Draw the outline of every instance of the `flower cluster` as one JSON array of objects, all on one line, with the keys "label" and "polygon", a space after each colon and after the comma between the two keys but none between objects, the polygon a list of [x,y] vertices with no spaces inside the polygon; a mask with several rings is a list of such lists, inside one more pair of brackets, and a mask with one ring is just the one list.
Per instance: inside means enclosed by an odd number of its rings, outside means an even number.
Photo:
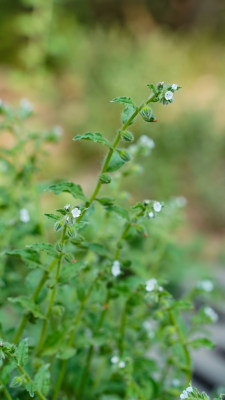
[{"label": "flower cluster", "polygon": [[193,390],[192,386],[190,386],[188,387],[184,390],[183,391],[180,395],[180,399],[183,400],[188,398],[191,392],[192,394]]},{"label": "flower cluster", "polygon": [[125,365],[125,361],[121,360],[118,356],[114,355],[116,356],[112,356],[111,359],[111,363],[122,369],[125,368],[126,364]]},{"label": "flower cluster", "polygon": [[164,84],[164,82],[159,82],[156,87],[156,90],[157,96],[159,100],[163,105],[167,105],[174,102],[174,92],[180,89],[181,87],[174,83],[172,84]]}]

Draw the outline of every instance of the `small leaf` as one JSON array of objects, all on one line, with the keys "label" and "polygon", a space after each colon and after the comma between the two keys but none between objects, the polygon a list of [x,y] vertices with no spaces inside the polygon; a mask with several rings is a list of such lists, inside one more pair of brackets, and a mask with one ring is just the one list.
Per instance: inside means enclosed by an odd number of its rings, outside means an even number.
[{"label": "small leaf", "polygon": [[193,348],[206,347],[210,349],[214,347],[215,345],[216,344],[207,338],[197,338],[189,342],[189,345],[193,347]]},{"label": "small leaf", "polygon": [[117,102],[124,105],[131,105],[135,110],[137,107],[133,101],[130,97],[122,96],[121,97],[117,97],[111,100],[111,102]]},{"label": "small leaf", "polygon": [[46,396],[48,394],[50,383],[50,379],[49,364],[45,364],[41,366],[35,376],[34,381],[35,389],[39,391],[41,393]]},{"label": "small leaf", "polygon": [[115,206],[111,206],[106,209],[109,211],[110,211],[114,212],[120,216],[121,217],[127,220],[129,220],[129,214],[127,210],[121,207]]},{"label": "small leaf", "polygon": [[118,153],[119,152],[114,152],[112,156],[108,166],[107,168],[107,172],[113,172],[121,168],[125,163],[125,161],[123,161]]},{"label": "small leaf", "polygon": [[23,340],[19,343],[19,345],[17,349],[17,360],[19,365],[23,367],[25,364],[28,358],[28,340],[27,338]]},{"label": "small leaf", "polygon": [[84,201],[88,200],[87,199],[84,194],[80,185],[75,184],[72,182],[60,182],[62,183],[58,183],[50,185],[47,190],[50,191],[51,191],[57,195],[62,193],[63,192],[67,192],[71,194],[75,199],[80,199]]},{"label": "small leaf", "polygon": [[113,205],[114,201],[114,199],[110,197],[103,197],[101,198],[96,198],[95,200],[99,202],[101,204],[106,207],[111,206]]},{"label": "small leaf", "polygon": [[54,219],[52,220],[58,221],[61,217],[57,215],[53,214],[45,213],[44,216],[45,216],[49,219]]},{"label": "small leaf", "polygon": [[58,254],[55,248],[52,244],[48,243],[38,243],[34,244],[25,246],[28,248],[31,248],[35,250],[36,251],[44,251],[48,254],[54,257]]},{"label": "small leaf", "polygon": [[94,132],[96,133],[90,132],[88,132],[82,135],[78,135],[73,138],[74,141],[79,140],[86,140],[91,141],[96,143],[100,143],[107,146],[107,147],[112,148],[111,144],[109,142],[106,138],[104,138],[100,132]]},{"label": "small leaf", "polygon": [[[128,122],[136,110],[133,106],[128,106],[122,111],[121,120],[122,118],[122,123],[125,124]],[[128,126],[134,123],[136,117],[135,117],[129,122]]]},{"label": "small leaf", "polygon": [[12,303],[19,303],[26,311],[30,312],[35,316],[33,317],[37,318],[45,319],[45,316],[41,311],[40,307],[33,302],[29,297],[23,296],[17,296],[19,297],[12,298],[8,298],[8,300]]},{"label": "small leaf", "polygon": [[30,397],[34,397],[35,390],[35,386],[33,382],[26,382],[25,387],[28,392],[30,396]]},{"label": "small leaf", "polygon": [[3,252],[3,254],[20,257],[22,259],[26,262],[40,265],[41,264],[40,260],[40,256],[37,251],[31,248],[27,248],[25,249],[18,249],[10,251],[7,251]]}]

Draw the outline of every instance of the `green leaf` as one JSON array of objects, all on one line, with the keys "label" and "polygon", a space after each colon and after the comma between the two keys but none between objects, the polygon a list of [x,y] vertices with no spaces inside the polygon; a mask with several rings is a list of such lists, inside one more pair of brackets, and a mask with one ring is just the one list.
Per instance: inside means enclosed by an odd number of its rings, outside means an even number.
[{"label": "green leaf", "polygon": [[193,305],[190,301],[178,300],[170,307],[170,309],[185,310],[189,310],[193,309]]},{"label": "green leaf", "polygon": [[59,359],[66,360],[73,357],[75,355],[76,351],[74,348],[66,346],[62,347],[61,346],[59,353],[57,354],[57,358]]},{"label": "green leaf", "polygon": [[95,253],[101,256],[107,257],[108,256],[108,252],[105,248],[105,247],[98,243],[90,243],[89,245],[88,243],[88,248],[94,252]]},{"label": "green leaf", "polygon": [[38,252],[44,251],[48,254],[54,257],[58,255],[58,254],[55,248],[52,244],[48,243],[38,243],[34,244],[25,246],[28,248],[31,248],[35,250],[36,251],[40,251]]},{"label": "green leaf", "polygon": [[107,172],[113,172],[121,168],[125,163],[125,161],[121,159],[120,154],[119,156],[118,152],[114,152],[112,156],[108,166],[107,168]]},{"label": "green leaf", "polygon": [[26,363],[28,358],[28,340],[27,338],[23,340],[19,343],[19,345],[17,349],[17,360],[19,365],[23,367]]},{"label": "green leaf", "polygon": [[[122,118],[122,123],[125,124],[128,122],[128,121],[132,116],[136,110],[133,106],[128,106],[122,111],[121,120]],[[136,117],[135,117],[129,122],[128,126],[134,123]]]},{"label": "green leaf", "polygon": [[26,382],[25,387],[28,392],[30,396],[30,397],[34,397],[35,391],[35,386],[33,382]]},{"label": "green leaf", "polygon": [[101,198],[96,198],[95,200],[99,202],[101,204],[106,207],[112,206],[115,200],[113,199],[115,198],[107,197],[103,197]]},{"label": "green leaf", "polygon": [[189,345],[193,347],[193,348],[206,347],[210,349],[214,347],[215,345],[216,344],[207,338],[197,338],[191,341],[189,341]]},{"label": "green leaf", "polygon": [[52,220],[58,221],[61,217],[57,215],[53,214],[45,213],[44,216],[45,216],[49,219],[54,219]]},{"label": "green leaf", "polygon": [[121,97],[117,97],[111,100],[111,102],[117,102],[124,105],[128,105],[126,106],[131,105],[135,110],[137,107],[136,105],[130,97],[122,96]]},{"label": "green leaf", "polygon": [[17,296],[19,297],[12,298],[8,298],[8,300],[12,303],[18,303],[27,311],[33,314],[34,317],[37,318],[45,319],[45,316],[41,311],[40,307],[33,302],[29,297],[23,296]]},{"label": "green leaf", "polygon": [[16,256],[19,257],[28,263],[38,264],[39,265],[41,264],[40,260],[40,256],[37,251],[31,248],[28,248],[24,249],[18,249],[10,251],[6,251],[2,253],[8,255],[12,256]]},{"label": "green leaf", "polygon": [[37,390],[41,393],[46,396],[48,393],[50,385],[50,379],[49,364],[43,364],[39,369],[34,378],[34,383],[36,391]]},{"label": "green leaf", "polygon": [[84,194],[80,185],[75,184],[72,182],[60,182],[62,183],[58,183],[50,185],[47,190],[50,191],[51,191],[57,195],[62,193],[63,192],[67,192],[71,194],[75,199],[80,199],[84,201],[88,200],[87,199]]},{"label": "green leaf", "polygon": [[109,142],[106,138],[104,138],[100,132],[94,132],[96,133],[90,132],[88,132],[82,135],[78,135],[73,138],[74,141],[79,140],[86,140],[91,141],[96,143],[100,143],[107,146],[107,147],[112,148],[111,144]]}]

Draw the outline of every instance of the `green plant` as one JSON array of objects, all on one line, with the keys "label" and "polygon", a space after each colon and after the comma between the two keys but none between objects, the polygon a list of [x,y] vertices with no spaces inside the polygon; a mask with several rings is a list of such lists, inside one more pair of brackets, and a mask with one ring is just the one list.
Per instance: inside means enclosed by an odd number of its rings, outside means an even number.
[{"label": "green plant", "polygon": [[[130,174],[137,174],[140,168],[136,161],[153,150],[154,142],[145,135],[127,148],[119,148],[121,141],[128,144],[135,139],[128,129],[139,115],[147,122],[152,123],[156,121],[151,105],[157,102],[164,104],[172,103],[174,94],[180,87],[161,82],[156,85],[147,85],[151,92],[147,100],[138,107],[130,97],[118,97],[112,100],[123,105],[122,126],[117,132],[112,144],[99,132],[88,132],[83,135],[77,135],[74,140],[93,141],[109,148],[95,187],[88,199],[80,185],[65,181],[53,183],[47,190],[56,194],[68,193],[74,200],[52,213],[45,213],[46,217],[53,222],[56,233],[61,231],[61,237],[55,245],[44,241],[17,249],[6,249],[2,255],[4,260],[13,257],[16,264],[19,257],[31,270],[26,279],[27,287],[20,290],[19,296],[12,295],[2,305],[3,313],[24,313],[18,325],[14,322],[6,328],[2,323],[0,349],[1,362],[0,379],[2,392],[7,399],[24,399],[32,397],[43,399],[99,399],[103,400],[128,399],[169,399],[178,396],[184,384],[190,385],[192,370],[190,348],[202,346],[212,347],[214,343],[201,335],[196,337],[196,331],[200,333],[200,325],[215,321],[214,311],[195,310],[193,300],[196,295],[212,290],[213,286],[204,282],[191,288],[190,292],[177,299],[167,290],[167,283],[160,274],[158,263],[164,256],[166,238],[162,221],[171,221],[184,203],[184,198],[177,199],[164,208],[164,203],[157,200],[145,200],[129,206],[129,194],[120,192],[123,178]],[[142,253],[147,252],[146,242],[154,230],[159,238],[153,251],[154,269],[147,263],[142,262]],[[202,398],[198,391],[193,391],[195,398]],[[104,196],[100,196],[100,190],[105,187]],[[174,378],[179,379],[179,383],[174,384]],[[117,172],[125,165],[124,172]]]}]

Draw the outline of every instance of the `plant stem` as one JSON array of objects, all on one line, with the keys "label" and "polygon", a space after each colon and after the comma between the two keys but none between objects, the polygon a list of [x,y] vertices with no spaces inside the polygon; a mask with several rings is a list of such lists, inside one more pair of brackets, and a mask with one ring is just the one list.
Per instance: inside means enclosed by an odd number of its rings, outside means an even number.
[{"label": "plant stem", "polygon": [[[26,379],[28,382],[32,383],[32,380],[31,379],[25,370],[18,364],[17,363],[17,367],[22,374]],[[42,400],[47,400],[46,397],[43,396],[38,390],[34,389],[34,391],[38,397]]]},{"label": "plant stem", "polygon": [[0,381],[0,385],[2,386],[2,390],[7,400],[12,400],[12,398],[5,385]]},{"label": "plant stem", "polygon": [[121,317],[120,327],[119,336],[118,345],[120,358],[121,357],[123,356],[124,348],[124,342],[125,332],[127,317],[128,300],[127,302],[126,300],[124,307]]},{"label": "plant stem", "polygon": [[182,346],[186,361],[187,376],[186,377],[186,385],[188,386],[190,383],[192,375],[191,360],[190,354],[186,343],[180,328],[179,325],[178,325],[173,313],[171,310],[168,310],[168,313],[171,321],[177,333],[178,338],[181,345]]},{"label": "plant stem", "polygon": [[[80,383],[77,394],[77,398],[80,400],[82,399],[83,391],[85,387],[86,381],[88,377],[88,373],[90,366],[94,350],[94,345],[90,345],[86,358],[85,364],[81,377]],[[108,303],[110,299],[110,290],[108,289],[103,309],[100,315],[99,320],[96,327],[94,331],[94,336],[98,333],[101,328],[105,318],[108,308]]]},{"label": "plant stem", "polygon": [[[38,285],[32,296],[31,300],[35,302],[36,301],[41,290],[45,283],[48,278],[49,274],[54,267],[56,263],[57,259],[53,259],[48,268],[43,274],[41,280],[40,280]],[[14,344],[18,344],[19,341],[22,335],[27,323],[28,319],[28,314],[24,314],[20,324],[14,336],[13,341]]]},{"label": "plant stem", "polygon": [[[73,327],[70,333],[68,342],[68,346],[71,347],[73,343],[74,337],[77,327],[79,323],[85,307],[86,303],[89,298],[96,283],[99,277],[97,276],[94,280],[90,286],[88,291],[82,302],[81,302],[79,310],[75,318],[73,323]],[[58,396],[66,370],[67,362],[67,360],[63,360],[62,364],[61,365],[60,372],[55,388],[53,395],[52,400],[56,400]]]},{"label": "plant stem", "polygon": [[54,303],[56,292],[56,286],[59,280],[61,267],[63,255],[63,246],[65,241],[67,226],[67,224],[65,224],[62,235],[60,243],[62,246],[62,250],[59,256],[57,268],[55,278],[55,284],[53,289],[52,290],[48,308],[45,319],[43,322],[42,329],[38,346],[37,347],[37,354],[41,353],[40,352],[45,339],[48,324],[52,309],[54,305]]}]

